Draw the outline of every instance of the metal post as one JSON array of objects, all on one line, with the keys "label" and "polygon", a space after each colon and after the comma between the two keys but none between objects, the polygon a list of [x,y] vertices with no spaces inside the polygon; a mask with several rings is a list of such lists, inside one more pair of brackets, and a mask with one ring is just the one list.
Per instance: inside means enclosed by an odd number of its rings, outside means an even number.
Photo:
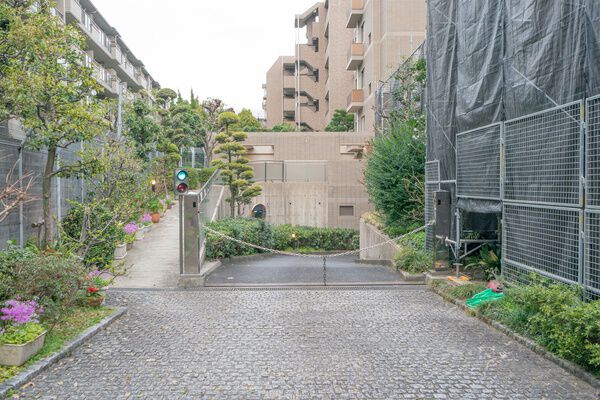
[{"label": "metal post", "polygon": [[[23,202],[19,202],[19,244],[20,248],[24,248],[24,211]],[[19,154],[18,163],[19,187],[22,191],[23,185],[22,179],[23,175],[23,148],[24,140],[21,145],[18,149]]]},{"label": "metal post", "polygon": [[179,207],[179,247],[180,269],[180,275],[182,275],[184,271],[184,252],[183,229],[183,196],[179,195],[178,197]]},{"label": "metal post", "polygon": [[191,147],[191,167],[194,168],[195,168],[195,148],[193,147]]}]

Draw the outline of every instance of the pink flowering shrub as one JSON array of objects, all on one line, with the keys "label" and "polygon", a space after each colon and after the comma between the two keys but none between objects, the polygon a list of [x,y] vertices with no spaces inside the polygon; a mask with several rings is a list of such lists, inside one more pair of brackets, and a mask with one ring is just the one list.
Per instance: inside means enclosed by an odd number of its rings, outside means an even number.
[{"label": "pink flowering shrub", "polygon": [[124,226],[123,231],[128,235],[132,235],[136,233],[139,229],[139,226],[134,222],[130,222]]},{"label": "pink flowering shrub", "polygon": [[20,325],[32,322],[37,323],[39,322],[39,317],[43,311],[41,307],[34,301],[25,301],[9,300],[5,302],[5,307],[1,308],[0,311],[2,314],[0,318],[5,324]]},{"label": "pink flowering shrub", "polygon": [[145,224],[148,223],[152,222],[152,218],[150,214],[148,213],[144,213],[141,219],[141,222]]}]

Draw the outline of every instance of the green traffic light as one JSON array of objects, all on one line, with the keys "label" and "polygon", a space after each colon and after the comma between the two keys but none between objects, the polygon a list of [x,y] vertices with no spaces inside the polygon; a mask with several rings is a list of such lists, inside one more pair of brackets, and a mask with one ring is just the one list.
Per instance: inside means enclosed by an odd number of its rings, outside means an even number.
[{"label": "green traffic light", "polygon": [[188,177],[188,173],[185,171],[179,171],[177,174],[177,178],[179,181],[183,181],[184,180]]}]

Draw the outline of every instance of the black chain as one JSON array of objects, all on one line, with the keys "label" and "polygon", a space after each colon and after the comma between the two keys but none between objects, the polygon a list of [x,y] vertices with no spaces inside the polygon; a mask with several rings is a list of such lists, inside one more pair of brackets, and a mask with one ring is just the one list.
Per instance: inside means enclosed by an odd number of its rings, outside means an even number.
[{"label": "black chain", "polygon": [[327,279],[326,262],[327,259],[324,255],[323,260],[323,285],[326,286],[327,286]]}]

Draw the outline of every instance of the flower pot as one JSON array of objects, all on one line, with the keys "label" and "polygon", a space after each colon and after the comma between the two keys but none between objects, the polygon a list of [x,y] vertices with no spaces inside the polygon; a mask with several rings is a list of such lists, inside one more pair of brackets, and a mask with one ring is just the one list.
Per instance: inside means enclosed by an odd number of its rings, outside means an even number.
[{"label": "flower pot", "polygon": [[14,345],[10,344],[0,345],[0,364],[6,366],[20,366],[22,365],[33,356],[38,353],[43,346],[45,338],[46,332],[44,332],[35,339],[25,344],[19,345]]},{"label": "flower pot", "polygon": [[94,308],[98,307],[103,304],[105,297],[104,295],[99,295],[101,296],[93,296],[87,297],[89,307],[94,307]]},{"label": "flower pot", "polygon": [[119,245],[115,248],[114,256],[115,260],[121,260],[125,258],[127,254],[127,245],[128,244],[124,243]]},{"label": "flower pot", "polygon": [[160,221],[160,213],[156,212],[151,214],[153,224],[154,223],[159,223]]},{"label": "flower pot", "polygon": [[132,249],[134,246],[134,242],[130,243],[128,243],[126,244],[126,248],[128,251]]},{"label": "flower pot", "polygon": [[173,204],[171,203],[169,204],[167,204],[167,209],[170,210],[173,208]]},{"label": "flower pot", "polygon": [[147,225],[146,225],[143,227],[144,231],[144,235],[148,234],[152,229],[153,225],[151,224]]},{"label": "flower pot", "polygon": [[143,229],[139,229],[136,233],[135,238],[136,241],[140,241],[144,239],[144,234],[145,234]]}]

